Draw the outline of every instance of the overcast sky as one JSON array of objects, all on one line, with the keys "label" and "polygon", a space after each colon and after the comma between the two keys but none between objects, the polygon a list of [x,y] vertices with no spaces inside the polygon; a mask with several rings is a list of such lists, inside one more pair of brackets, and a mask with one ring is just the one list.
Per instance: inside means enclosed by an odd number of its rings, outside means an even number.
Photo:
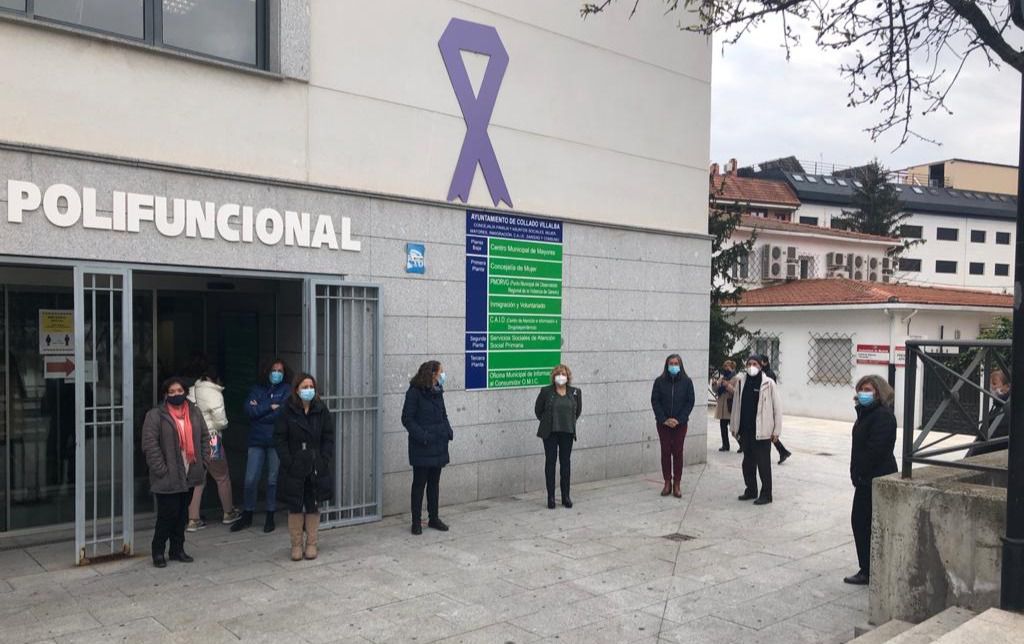
[{"label": "overcast sky", "polygon": [[972,58],[947,102],[953,115],[938,114],[917,120],[915,128],[943,145],[914,141],[897,150],[898,136],[892,135],[873,143],[864,129],[878,120],[879,113],[873,106],[847,108],[848,83],[837,71],[842,55],[822,52],[806,39],[787,63],[778,30],[765,27],[724,50],[716,44],[713,69],[711,158],[721,164],[733,156],[743,165],[794,154],[799,160],[820,161],[848,166],[864,163],[876,157],[891,169],[948,158],[968,158],[1016,165],[1021,75],[1009,68],[990,69],[982,57]]}]

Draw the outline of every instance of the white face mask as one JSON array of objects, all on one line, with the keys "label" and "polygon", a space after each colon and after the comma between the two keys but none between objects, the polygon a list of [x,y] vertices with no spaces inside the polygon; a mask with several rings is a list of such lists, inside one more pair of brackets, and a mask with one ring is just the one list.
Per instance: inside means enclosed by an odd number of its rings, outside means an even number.
[{"label": "white face mask", "polygon": [[557,385],[562,386],[566,385],[568,380],[567,375],[559,374],[554,377],[554,381]]},{"label": "white face mask", "polygon": [[756,366],[747,366],[747,372],[749,376],[754,377],[758,376],[760,373],[760,368]]}]

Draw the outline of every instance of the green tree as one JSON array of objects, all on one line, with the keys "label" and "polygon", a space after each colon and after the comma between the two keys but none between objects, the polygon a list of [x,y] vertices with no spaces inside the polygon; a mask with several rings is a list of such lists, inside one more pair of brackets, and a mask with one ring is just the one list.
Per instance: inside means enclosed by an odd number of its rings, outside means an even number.
[{"label": "green tree", "polygon": [[[833,227],[863,233],[900,239],[902,225],[911,216],[903,209],[898,191],[893,184],[889,182],[889,173],[876,159],[867,165],[849,172],[856,181],[852,200],[853,210],[844,210],[841,215],[833,220]],[[916,240],[903,240],[889,250],[889,255],[895,259],[909,248],[924,241],[916,238]]]},{"label": "green tree", "polygon": [[737,318],[735,309],[744,288],[733,279],[733,269],[748,258],[755,244],[756,230],[746,242],[728,243],[741,220],[744,210],[741,206],[719,204],[716,194],[711,195],[709,222],[709,233],[712,237],[709,366],[713,373],[731,354],[739,344],[749,334]]}]

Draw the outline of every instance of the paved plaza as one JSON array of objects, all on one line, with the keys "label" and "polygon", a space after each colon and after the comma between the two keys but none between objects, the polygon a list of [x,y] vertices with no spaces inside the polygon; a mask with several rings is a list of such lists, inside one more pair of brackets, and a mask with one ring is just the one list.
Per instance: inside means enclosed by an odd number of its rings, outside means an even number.
[{"label": "paved plaza", "polygon": [[[795,456],[775,472],[775,503],[761,508],[735,500],[742,489],[739,455],[717,452],[717,437],[710,437],[708,464],[685,470],[682,499],[660,497],[660,476],[632,477],[575,486],[573,509],[547,510],[542,492],[441,508],[452,529],[448,534],[427,529],[421,537],[409,535],[407,514],[376,523],[322,533],[320,559],[295,563],[289,561],[286,529],[265,536],[258,528],[234,534],[218,523],[187,537],[187,547],[197,562],[153,569],[147,551],[131,560],[75,569],[67,566],[71,553],[67,544],[0,552],[0,642],[232,642],[236,641],[381,642],[705,642],[844,642],[853,636],[854,626],[867,622],[867,589],[842,584],[842,577],[857,570],[848,519],[852,492],[848,477],[849,425],[788,417],[783,437]],[[140,534],[139,545],[148,545],[149,534]]]}]

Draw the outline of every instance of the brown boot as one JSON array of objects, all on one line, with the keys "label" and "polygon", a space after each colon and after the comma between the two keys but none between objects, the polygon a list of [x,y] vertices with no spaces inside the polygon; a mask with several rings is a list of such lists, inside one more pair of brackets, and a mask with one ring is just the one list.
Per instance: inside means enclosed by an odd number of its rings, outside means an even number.
[{"label": "brown boot", "polygon": [[672,491],[673,496],[677,498],[681,498],[682,496],[680,484],[678,481],[674,483]]},{"label": "brown boot", "polygon": [[305,520],[306,537],[305,558],[308,560],[316,559],[318,554],[318,530],[320,522],[320,513],[304,514]]},{"label": "brown boot", "polygon": [[291,545],[291,561],[301,561],[303,557],[303,531],[304,515],[300,513],[288,513],[288,527]]},{"label": "brown boot", "polygon": [[663,489],[660,494],[662,496],[667,496],[671,494],[672,490],[670,481],[665,481]]}]

